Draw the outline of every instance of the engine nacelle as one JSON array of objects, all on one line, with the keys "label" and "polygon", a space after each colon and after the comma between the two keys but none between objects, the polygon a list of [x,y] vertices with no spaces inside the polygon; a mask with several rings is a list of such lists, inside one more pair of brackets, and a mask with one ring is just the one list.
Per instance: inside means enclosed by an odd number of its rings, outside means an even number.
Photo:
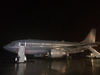
[{"label": "engine nacelle", "polygon": [[66,54],[65,52],[59,49],[52,49],[48,51],[47,54],[49,58],[57,58],[61,57]]}]

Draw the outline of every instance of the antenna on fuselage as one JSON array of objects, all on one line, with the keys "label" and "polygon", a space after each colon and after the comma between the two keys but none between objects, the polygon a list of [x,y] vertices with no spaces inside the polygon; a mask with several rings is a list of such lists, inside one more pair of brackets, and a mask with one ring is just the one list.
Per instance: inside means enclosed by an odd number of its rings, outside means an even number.
[{"label": "antenna on fuselage", "polygon": [[65,42],[63,39],[62,42]]}]

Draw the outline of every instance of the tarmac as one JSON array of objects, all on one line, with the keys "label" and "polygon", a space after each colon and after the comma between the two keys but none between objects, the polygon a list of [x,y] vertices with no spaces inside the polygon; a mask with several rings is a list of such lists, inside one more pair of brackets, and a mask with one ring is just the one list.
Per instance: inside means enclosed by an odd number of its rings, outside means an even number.
[{"label": "tarmac", "polygon": [[24,63],[20,63],[14,62],[14,59],[12,58],[3,58],[5,59],[0,59],[0,75],[100,75],[100,59],[96,59],[80,58],[64,59],[59,59],[61,60],[57,59],[28,59],[28,61]]}]

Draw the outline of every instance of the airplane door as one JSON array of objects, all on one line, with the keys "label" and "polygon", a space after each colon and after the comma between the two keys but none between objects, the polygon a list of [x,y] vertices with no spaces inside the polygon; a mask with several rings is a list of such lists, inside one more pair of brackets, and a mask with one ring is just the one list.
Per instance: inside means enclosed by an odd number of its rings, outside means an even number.
[{"label": "airplane door", "polygon": [[20,46],[26,46],[26,42],[25,41],[21,41],[20,44]]}]

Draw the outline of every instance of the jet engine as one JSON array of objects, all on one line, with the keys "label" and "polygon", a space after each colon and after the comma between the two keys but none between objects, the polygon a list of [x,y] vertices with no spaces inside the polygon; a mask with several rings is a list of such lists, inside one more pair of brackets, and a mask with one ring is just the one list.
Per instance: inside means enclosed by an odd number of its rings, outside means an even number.
[{"label": "jet engine", "polygon": [[67,53],[59,49],[52,49],[48,51],[47,54],[49,58],[59,58],[66,54]]}]

